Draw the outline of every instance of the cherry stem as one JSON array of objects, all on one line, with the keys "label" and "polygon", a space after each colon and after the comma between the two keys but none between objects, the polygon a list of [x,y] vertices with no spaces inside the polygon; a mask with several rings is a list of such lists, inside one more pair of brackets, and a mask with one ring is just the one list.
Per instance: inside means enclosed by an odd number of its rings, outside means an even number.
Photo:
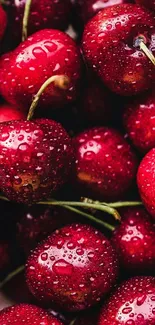
[{"label": "cherry stem", "polygon": [[155,64],[155,58],[152,52],[151,52],[143,41],[141,41],[139,45],[141,50],[144,52],[144,53],[150,60],[153,64],[154,66]]},{"label": "cherry stem", "polygon": [[111,231],[114,231],[115,229],[115,227],[110,224],[109,224],[106,222],[102,221],[102,220],[97,218],[90,214],[84,212],[80,210],[73,207],[67,206],[62,206],[65,208],[73,212],[83,216],[91,221],[96,222],[94,223],[98,224]]},{"label": "cherry stem", "polygon": [[31,105],[28,113],[27,120],[31,120],[33,117],[35,109],[38,104],[39,101],[42,94],[51,83],[54,83],[56,87],[61,88],[59,89],[64,89],[64,90],[68,88],[69,82],[69,78],[67,76],[63,75],[55,75],[46,80],[40,88],[36,95],[35,95]]},{"label": "cherry stem", "polygon": [[140,201],[122,201],[109,203],[97,201],[95,201],[89,198],[83,197],[81,197],[82,202],[86,203],[99,204],[108,206],[114,208],[128,207],[141,206],[144,204]]},{"label": "cherry stem", "polygon": [[22,34],[22,41],[25,41],[27,39],[28,33],[28,25],[30,13],[31,8],[32,0],[27,0],[25,4],[25,8],[23,18]]},{"label": "cherry stem", "polygon": [[25,268],[25,265],[23,265],[19,267],[15,270],[9,274],[8,275],[1,283],[0,281],[0,289],[1,289],[10,281],[17,275],[23,272]]}]

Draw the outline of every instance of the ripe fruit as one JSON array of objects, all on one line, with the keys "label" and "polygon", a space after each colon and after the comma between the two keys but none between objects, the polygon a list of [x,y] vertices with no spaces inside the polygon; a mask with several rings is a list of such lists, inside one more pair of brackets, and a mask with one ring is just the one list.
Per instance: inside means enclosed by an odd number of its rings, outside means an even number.
[{"label": "ripe fruit", "polygon": [[152,223],[148,214],[143,207],[135,207],[127,209],[121,213],[122,220],[120,225],[116,229],[113,234],[112,238],[112,242],[118,253],[121,265],[128,273],[133,272],[138,275],[139,274],[145,274],[148,272],[154,272],[155,266],[155,227]]},{"label": "ripe fruit", "polygon": [[[57,0],[59,1],[51,0],[33,0],[31,6],[29,19],[28,24],[28,36],[42,29],[49,28],[60,29],[64,29],[68,26],[71,7],[70,0]],[[7,34],[5,35],[5,39],[4,46],[6,50],[14,48],[21,42],[22,38],[22,25],[25,6],[26,0],[18,1],[14,0],[10,0],[5,4],[4,2],[4,7],[7,13],[8,19],[8,23]]]},{"label": "ripe fruit", "polygon": [[32,204],[34,202],[49,197],[50,193],[60,188],[67,178],[70,168],[73,156],[73,149],[71,144],[71,140],[66,132],[58,122],[46,119],[40,119],[33,121],[13,121],[0,124],[0,188],[9,199],[28,204]]},{"label": "ripe fruit", "polygon": [[136,175],[137,165],[137,160],[129,144],[124,139],[122,135],[113,129],[105,127],[96,127],[82,133],[75,137],[73,142],[75,146],[75,155],[76,161],[73,173],[73,180],[84,196],[88,196],[102,200],[113,200],[120,199],[124,193],[131,185]]},{"label": "ripe fruit", "polygon": [[120,285],[110,298],[108,302],[103,307],[101,311],[100,319],[98,325],[155,325],[155,277],[134,277]]},{"label": "ripe fruit", "polygon": [[76,311],[85,309],[96,303],[109,292],[116,280],[118,272],[118,264],[116,254],[109,241],[104,235],[95,229],[87,225],[73,224],[57,231],[50,236],[34,250],[28,260],[26,270],[27,283],[31,292],[36,298],[45,303],[53,303],[65,310],[72,311]]},{"label": "ripe fruit", "polygon": [[141,198],[146,208],[153,218],[154,216],[155,218],[155,148],[154,148],[148,152],[141,162],[138,170],[137,177],[137,182]]},{"label": "ripe fruit", "polygon": [[50,77],[54,75],[66,75],[70,81],[67,89],[60,89],[53,83],[48,87],[46,89],[40,99],[40,106],[43,110],[46,107],[57,108],[55,107],[60,107],[76,98],[81,66],[81,60],[79,50],[73,40],[69,36],[62,32],[57,30],[50,30],[45,29],[35,33],[24,42],[19,45],[15,50],[2,56],[0,60],[0,92],[7,101],[20,109],[28,110],[34,96],[38,91],[43,83]]},{"label": "ripe fruit", "polygon": [[142,52],[137,44],[142,40],[155,55],[155,18],[146,10],[144,8],[134,4],[123,4],[107,8],[99,12],[85,27],[83,38],[83,52],[87,62],[97,73],[105,84],[113,91],[121,95],[134,95],[152,87],[152,84],[155,80],[155,71],[154,66],[148,57]]},{"label": "ripe fruit", "polygon": [[33,206],[26,209],[22,217],[17,224],[17,237],[20,244],[27,256],[32,248],[33,250],[37,245],[40,242],[57,229],[76,220],[74,215],[67,210],[59,208],[51,208],[39,206]]},{"label": "ripe fruit", "polygon": [[136,3],[145,7],[148,9],[150,9],[152,12],[152,10],[155,11],[155,1],[153,0],[136,0]]},{"label": "ripe fruit", "polygon": [[143,153],[146,153],[155,146],[155,96],[153,92],[149,93],[139,98],[134,101],[132,99],[132,103],[128,104],[125,110],[123,118],[124,125],[127,132],[135,147]]},{"label": "ripe fruit", "polygon": [[62,325],[62,323],[42,309],[36,306],[27,304],[19,304],[21,305],[17,305],[7,308],[3,309],[0,313],[0,324],[4,325],[33,325],[31,324],[40,325],[44,324],[49,325]]},{"label": "ripe fruit", "polygon": [[7,23],[7,19],[6,14],[1,5],[0,6],[0,40],[1,40],[4,34],[6,27]]},{"label": "ripe fruit", "polygon": [[16,120],[25,119],[26,115],[25,116],[24,112],[17,110],[16,108],[11,106],[7,104],[3,104],[1,105],[0,106],[0,123],[9,121]]}]

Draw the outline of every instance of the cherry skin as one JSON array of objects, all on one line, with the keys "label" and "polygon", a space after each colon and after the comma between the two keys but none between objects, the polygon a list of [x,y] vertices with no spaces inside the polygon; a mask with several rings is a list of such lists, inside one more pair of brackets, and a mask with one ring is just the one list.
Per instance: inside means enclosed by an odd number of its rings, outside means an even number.
[{"label": "cherry skin", "polygon": [[1,5],[0,6],[0,40],[1,40],[4,34],[7,24],[7,18],[6,14]]},{"label": "cherry skin", "polygon": [[122,4],[107,8],[101,11],[89,21],[85,28],[83,38],[83,51],[86,62],[93,68],[107,86],[113,91],[123,96],[130,95],[135,95],[143,91],[152,87],[152,83],[155,82],[155,71],[154,66],[148,57],[142,52],[137,44],[139,43],[139,39],[142,39],[147,45],[150,50],[155,54],[154,50],[155,46],[155,19],[151,13],[150,13],[142,7],[134,4]]},{"label": "cherry skin", "polygon": [[155,148],[151,149],[142,160],[138,169],[137,178],[137,182],[139,190],[140,195],[145,207],[151,215],[151,216],[155,218]]},{"label": "cherry skin", "polygon": [[128,135],[131,140],[136,148],[142,153],[146,153],[150,150],[155,147],[155,96],[153,92],[149,93],[141,97],[140,97],[134,101],[132,99],[132,103],[127,104],[125,110],[123,117],[123,122]]},{"label": "cherry skin", "polygon": [[141,5],[152,11],[152,10],[155,11],[155,0],[135,0],[137,4]]},{"label": "cherry skin", "polygon": [[51,208],[39,206],[31,206],[33,207],[27,208],[22,217],[17,224],[17,236],[18,240],[26,255],[28,255],[32,249],[34,249],[37,245],[40,242],[57,229],[65,225],[73,222],[78,220],[78,217],[75,218],[75,216],[67,210],[59,208]]},{"label": "cherry skin", "polygon": [[100,318],[98,325],[148,325],[154,325],[155,321],[155,277],[134,277],[125,282],[119,286],[117,290],[113,293],[107,303],[103,307],[101,311]]},{"label": "cherry skin", "polygon": [[120,199],[124,193],[131,185],[136,175],[137,167],[137,159],[130,146],[119,132],[111,128],[103,127],[96,127],[81,133],[74,138],[73,142],[75,146],[75,166],[72,174],[73,180],[73,184],[75,184],[83,195],[96,199],[105,200],[113,200]]},{"label": "cherry skin", "polygon": [[18,110],[14,107],[11,106],[7,104],[4,104],[0,105],[0,123],[14,120],[20,120],[26,118],[26,114],[22,111]]},{"label": "cherry skin", "polygon": [[43,324],[43,323],[47,325],[62,325],[62,323],[54,317],[48,314],[47,312],[40,308],[36,306],[27,304],[20,304],[10,307],[6,308],[1,311],[0,312],[0,322],[1,324],[10,325],[8,324],[15,325],[33,325],[31,324],[39,325]]},{"label": "cherry skin", "polygon": [[145,274],[154,270],[155,266],[155,227],[152,223],[148,214],[143,207],[134,207],[127,209],[121,213],[122,220],[120,225],[116,229],[113,234],[112,238],[112,242],[118,253],[121,265],[127,272],[131,273],[135,273],[136,275]]},{"label": "cherry skin", "polygon": [[101,233],[95,229],[87,225],[73,224],[57,231],[46,239],[33,251],[28,260],[26,270],[27,284],[32,294],[38,299],[44,303],[51,304],[56,304],[64,310],[71,311],[77,311],[85,309],[95,304],[96,303],[109,292],[116,280],[118,272],[118,266],[117,257],[108,239]]},{"label": "cherry skin", "polygon": [[74,41],[66,34],[60,31],[56,30],[45,29],[35,33],[24,42],[19,45],[15,50],[4,55],[0,59],[0,92],[7,102],[19,108],[27,111],[31,104],[33,98],[37,93],[42,85],[46,80],[54,75],[66,75],[70,81],[67,89],[60,89],[53,83],[46,89],[40,99],[39,105],[43,109],[49,107],[54,108],[63,106],[76,98],[80,75],[81,61],[80,53]]},{"label": "cherry skin", "polygon": [[46,119],[40,119],[33,121],[24,121],[26,120],[6,122],[0,124],[0,190],[11,200],[28,204],[50,197],[50,193],[61,187],[67,179],[73,158],[73,150],[71,140],[67,133],[60,124],[54,121]]},{"label": "cherry skin", "polygon": [[[51,0],[33,0],[31,6],[29,19],[28,24],[28,36],[42,29],[51,28],[63,30],[68,27],[70,13],[71,9],[71,5],[69,0],[57,0],[59,1]],[[8,23],[7,32],[5,36],[5,40],[3,45],[5,49],[9,50],[14,48],[19,45],[22,40],[22,28],[23,18],[26,0],[18,1],[14,0],[10,0],[6,2],[6,6],[4,2],[4,8],[7,14],[8,18]]]}]

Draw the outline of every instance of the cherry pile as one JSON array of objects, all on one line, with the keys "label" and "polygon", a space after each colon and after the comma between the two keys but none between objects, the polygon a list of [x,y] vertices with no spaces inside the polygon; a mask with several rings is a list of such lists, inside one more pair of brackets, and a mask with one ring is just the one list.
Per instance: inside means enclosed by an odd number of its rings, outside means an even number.
[{"label": "cherry pile", "polygon": [[155,0],[0,0],[0,210],[0,325],[155,325],[155,91]]}]

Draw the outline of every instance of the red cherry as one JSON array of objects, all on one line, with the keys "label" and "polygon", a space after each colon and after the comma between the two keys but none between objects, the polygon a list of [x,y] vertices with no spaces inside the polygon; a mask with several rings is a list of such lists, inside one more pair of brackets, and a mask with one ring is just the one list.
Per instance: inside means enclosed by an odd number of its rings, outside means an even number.
[{"label": "red cherry", "polygon": [[[70,0],[57,0],[59,1],[51,0],[33,0],[31,4],[30,10],[30,14],[28,22],[28,36],[42,29],[51,28],[63,30],[68,27],[71,8]],[[5,4],[4,2],[4,7],[8,17],[8,26],[7,31],[3,45],[4,49],[8,51],[9,50],[15,48],[22,40],[22,28],[23,18],[26,0],[22,0],[18,1],[14,0],[10,0]]]},{"label": "red cherry", "polygon": [[97,73],[105,84],[113,91],[121,95],[134,95],[152,87],[152,83],[155,82],[155,71],[154,66],[148,57],[142,52],[137,44],[141,39],[154,54],[155,42],[155,18],[146,10],[144,8],[134,4],[122,4],[107,8],[99,12],[85,27],[83,38],[83,50],[84,56],[87,62]]},{"label": "red cherry", "polygon": [[42,309],[36,306],[32,305],[24,304],[19,304],[21,305],[17,305],[7,308],[3,309],[0,313],[0,324],[10,325],[33,325],[31,324],[39,325],[43,324],[50,325],[62,325],[62,323]]},{"label": "red cherry", "polygon": [[137,178],[137,182],[141,198],[145,206],[148,211],[152,216],[153,217],[155,217],[155,148],[154,148],[148,152],[141,162],[138,171]]},{"label": "red cherry", "polygon": [[1,5],[0,6],[0,40],[1,40],[4,34],[7,24],[7,18],[6,14]]},{"label": "red cherry", "polygon": [[97,325],[154,325],[155,321],[155,277],[136,277],[130,279],[119,286],[117,290],[113,293],[109,300],[103,307],[101,311],[100,319]]},{"label": "red cherry", "polygon": [[137,160],[129,144],[124,139],[122,135],[113,129],[105,127],[98,127],[83,132],[74,138],[75,151],[76,151],[75,155],[76,161],[73,173],[73,180],[79,189],[83,194],[85,196],[91,197],[102,200],[113,200],[120,199],[124,193],[131,185],[136,175],[137,165]]},{"label": "red cherry", "polygon": [[134,272],[136,275],[141,274],[146,274],[146,272],[152,272],[155,267],[155,227],[152,223],[148,214],[143,207],[134,207],[126,209],[121,214],[122,220],[120,225],[116,229],[113,234],[112,238],[112,242],[117,251],[119,255],[121,265],[126,271],[130,273]]},{"label": "red cherry", "polygon": [[79,50],[73,40],[69,36],[62,32],[57,30],[50,30],[45,29],[35,33],[22,43],[13,51],[2,56],[0,60],[0,92],[6,101],[19,108],[19,109],[28,110],[34,96],[38,91],[43,83],[50,77],[54,75],[66,75],[69,79],[69,84],[66,89],[61,89],[53,83],[45,90],[40,100],[40,106],[43,110],[46,106],[51,108],[60,107],[76,98],[81,66],[81,60]]},{"label": "red cherry", "polygon": [[7,104],[4,104],[0,105],[0,123],[14,120],[18,120],[26,118],[26,114],[23,112],[18,110],[14,107],[11,106]]},{"label": "red cherry", "polygon": [[118,266],[116,254],[109,241],[104,235],[95,229],[87,225],[73,224],[57,231],[50,236],[34,250],[28,260],[26,270],[27,283],[30,290],[36,298],[45,303],[53,303],[65,310],[76,311],[85,309],[96,303],[109,292],[116,280],[118,270]]},{"label": "red cherry", "polygon": [[13,121],[0,124],[0,188],[9,199],[19,202],[27,203],[31,204],[36,201],[49,197],[50,193],[58,189],[66,181],[70,168],[73,157],[73,150],[71,140],[66,132],[60,124],[54,121],[46,119],[40,119],[33,121]]}]

